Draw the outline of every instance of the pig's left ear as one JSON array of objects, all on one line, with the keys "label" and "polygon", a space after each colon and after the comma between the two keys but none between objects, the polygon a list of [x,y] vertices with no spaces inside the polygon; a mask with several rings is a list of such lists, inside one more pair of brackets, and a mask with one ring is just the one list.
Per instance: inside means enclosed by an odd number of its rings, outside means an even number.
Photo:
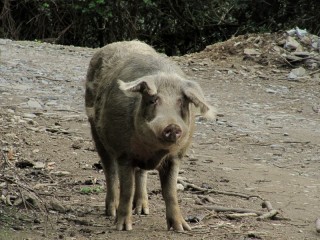
[{"label": "pig's left ear", "polygon": [[139,93],[143,94],[154,95],[157,93],[157,89],[156,87],[153,79],[149,77],[143,77],[131,82],[124,82],[120,80],[118,80],[119,88],[128,96],[132,96],[134,92],[135,93]]},{"label": "pig's left ear", "polygon": [[192,81],[184,81],[184,83],[182,89],[184,94],[196,107],[200,109],[200,112],[203,117],[210,119],[215,119],[216,115],[216,109],[205,101],[203,92],[198,84]]}]

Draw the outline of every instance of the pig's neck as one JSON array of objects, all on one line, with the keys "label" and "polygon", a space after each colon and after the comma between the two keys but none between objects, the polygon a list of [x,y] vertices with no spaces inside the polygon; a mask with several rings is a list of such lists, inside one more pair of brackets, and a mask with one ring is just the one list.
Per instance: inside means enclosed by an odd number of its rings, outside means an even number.
[{"label": "pig's neck", "polygon": [[148,170],[152,169],[156,169],[161,163],[169,152],[169,150],[163,149],[158,149],[154,146],[151,144],[144,141],[137,136],[133,136],[131,140],[131,156],[129,156],[133,159],[133,163],[135,167],[137,167]]}]

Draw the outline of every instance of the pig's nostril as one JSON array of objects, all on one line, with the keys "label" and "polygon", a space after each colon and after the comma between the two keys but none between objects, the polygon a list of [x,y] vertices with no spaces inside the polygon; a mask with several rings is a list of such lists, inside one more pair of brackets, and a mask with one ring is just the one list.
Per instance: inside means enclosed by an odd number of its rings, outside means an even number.
[{"label": "pig's nostril", "polygon": [[181,137],[182,132],[180,127],[178,125],[172,124],[168,126],[163,130],[163,131],[162,135],[164,140],[168,142],[174,142]]}]

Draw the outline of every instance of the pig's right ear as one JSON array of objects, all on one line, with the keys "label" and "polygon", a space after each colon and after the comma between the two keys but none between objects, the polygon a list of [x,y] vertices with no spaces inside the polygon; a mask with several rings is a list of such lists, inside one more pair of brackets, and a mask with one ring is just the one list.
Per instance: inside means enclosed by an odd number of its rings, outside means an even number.
[{"label": "pig's right ear", "polygon": [[154,80],[149,78],[140,78],[136,80],[131,82],[124,82],[120,80],[118,80],[119,87],[128,97],[134,96],[134,93],[139,93],[143,94],[154,95],[157,93],[157,89],[155,85]]},{"label": "pig's right ear", "polygon": [[194,105],[200,109],[200,112],[203,117],[214,120],[216,117],[216,109],[212,106],[211,106],[205,101],[203,93],[200,87],[197,83],[190,81],[186,80],[182,89],[185,95]]}]

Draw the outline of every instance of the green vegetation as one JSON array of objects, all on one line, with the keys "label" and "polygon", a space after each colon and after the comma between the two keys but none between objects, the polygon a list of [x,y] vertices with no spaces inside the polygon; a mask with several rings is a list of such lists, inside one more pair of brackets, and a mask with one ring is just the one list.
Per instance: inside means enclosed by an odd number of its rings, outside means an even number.
[{"label": "green vegetation", "polygon": [[123,40],[138,39],[145,41],[170,55],[183,54],[201,50],[206,46],[215,42],[227,39],[234,35],[257,32],[272,32],[298,26],[306,29],[314,34],[319,35],[320,31],[319,21],[320,17],[320,5],[318,0],[203,0],[199,1],[189,0],[145,0],[139,1],[131,0],[22,0],[3,0],[0,4],[0,37],[24,40],[38,40],[62,44],[95,47],[102,46],[110,42]]},{"label": "green vegetation", "polygon": [[80,189],[80,193],[83,194],[88,194],[86,195],[93,194],[99,193],[103,191],[103,188],[99,186],[94,186],[96,187],[84,187]]}]

